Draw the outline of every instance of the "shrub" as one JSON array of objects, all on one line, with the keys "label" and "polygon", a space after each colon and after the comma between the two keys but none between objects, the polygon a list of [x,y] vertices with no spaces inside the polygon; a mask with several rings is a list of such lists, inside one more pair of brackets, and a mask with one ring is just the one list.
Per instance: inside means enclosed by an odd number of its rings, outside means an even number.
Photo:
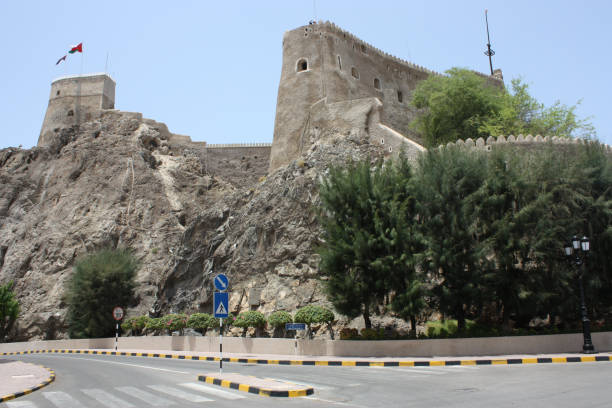
[{"label": "shrub", "polygon": [[10,331],[19,314],[19,305],[12,290],[13,282],[10,282],[4,285],[0,285],[0,342],[3,342]]},{"label": "shrub", "polygon": [[271,314],[268,318],[268,323],[274,328],[284,328],[286,323],[292,323],[293,321],[291,314],[285,311],[276,311]]},{"label": "shrub", "polygon": [[169,331],[170,335],[173,331],[178,331],[182,334],[183,330],[186,326],[187,321],[188,317],[184,314],[169,314],[162,317],[161,319],[164,329]]},{"label": "shrub", "polygon": [[207,329],[215,327],[216,319],[207,313],[195,313],[190,315],[187,321],[187,327],[197,330],[204,334],[206,333]]},{"label": "shrub", "polygon": [[364,340],[381,340],[385,339],[385,333],[383,328],[375,329],[369,328],[365,328],[361,330],[361,338]]},{"label": "shrub", "polygon": [[74,272],[69,282],[65,299],[68,306],[68,313],[69,335],[73,338],[83,338],[110,337],[115,335],[115,323],[111,316],[112,311],[115,306],[120,306],[125,309],[133,300],[134,278],[138,265],[137,261],[127,249],[104,249],[77,260],[74,268]]},{"label": "shrub", "polygon": [[147,318],[145,326],[145,330],[148,332],[152,332],[156,334],[160,332],[164,329],[164,325],[162,319],[163,318]]},{"label": "shrub", "polygon": [[294,322],[299,323],[305,323],[307,326],[309,335],[312,336],[311,327],[312,324],[327,324],[333,339],[333,333],[331,329],[331,323],[334,321],[335,317],[333,312],[325,307],[313,305],[309,305],[299,309],[295,314],[294,318]]},{"label": "shrub", "polygon": [[358,330],[354,328],[343,328],[340,332],[340,339],[343,340],[351,340],[358,339],[359,337]]},{"label": "shrub", "polygon": [[237,327],[243,328],[243,336],[245,336],[247,329],[251,327],[256,329],[260,329],[264,327],[266,323],[266,319],[264,315],[260,312],[256,311],[247,311],[239,314],[233,322],[233,325]]},{"label": "shrub", "polygon": [[145,315],[140,315],[142,316],[137,316],[131,317],[123,321],[121,328],[126,332],[130,331],[130,335],[141,335],[145,327],[146,323],[149,317]]}]

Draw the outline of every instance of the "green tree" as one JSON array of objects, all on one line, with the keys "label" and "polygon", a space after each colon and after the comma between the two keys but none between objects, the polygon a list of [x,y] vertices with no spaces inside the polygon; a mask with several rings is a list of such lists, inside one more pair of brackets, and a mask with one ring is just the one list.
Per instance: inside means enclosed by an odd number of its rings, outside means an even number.
[{"label": "green tree", "polygon": [[502,107],[503,91],[490,83],[484,78],[467,69],[453,68],[445,72],[448,76],[437,76],[433,75],[418,84],[413,95],[412,103],[415,107],[424,111],[414,122],[417,130],[423,137],[426,146],[431,147],[461,139],[486,137],[483,127],[489,118],[496,115]]},{"label": "green tree", "polygon": [[68,308],[69,335],[73,338],[93,338],[113,336],[115,324],[111,316],[112,309],[116,306],[126,307],[133,301],[134,279],[138,263],[128,250],[104,249],[77,260],[72,277],[67,288],[66,301]]},{"label": "green tree", "polygon": [[433,282],[432,292],[441,311],[457,319],[459,330],[464,330],[467,317],[479,314],[482,303],[482,259],[479,255],[479,242],[474,230],[474,194],[482,185],[485,165],[482,155],[456,148],[447,148],[439,150],[430,150],[420,158],[418,170],[415,179],[415,191],[421,231],[426,249],[421,253],[421,266]]},{"label": "green tree", "polygon": [[528,86],[520,79],[513,79],[510,91],[495,85],[485,78],[465,69],[453,68],[446,72],[447,76],[430,76],[427,80],[420,82],[414,92],[412,105],[424,111],[413,123],[416,129],[422,136],[427,147],[433,147],[460,139],[494,136],[526,134],[567,137],[595,137],[595,129],[587,119],[579,119],[576,114],[578,104],[569,106],[563,104],[558,101],[548,108],[528,93]]},{"label": "green tree", "polygon": [[275,337],[281,337],[281,335],[285,333],[285,325],[288,323],[292,323],[293,321],[291,314],[285,311],[276,311],[271,314],[268,318],[268,322],[274,329],[274,333]]},{"label": "green tree", "polygon": [[392,165],[384,166],[380,162],[371,167],[369,159],[358,163],[350,163],[345,167],[332,167],[327,178],[320,184],[320,222],[323,228],[324,243],[318,250],[321,257],[320,268],[323,275],[327,277],[326,286],[328,297],[336,309],[343,314],[352,318],[362,315],[367,328],[371,327],[370,315],[376,306],[382,304],[388,292],[394,270],[403,269],[410,260],[406,257],[395,257],[403,248],[393,217],[404,217],[401,213],[403,196],[407,193],[404,185],[398,185],[399,173],[409,171],[409,167],[400,168]]},{"label": "green tree", "polygon": [[311,325],[316,324],[327,324],[328,328],[331,333],[331,325],[335,319],[334,313],[330,310],[324,307],[315,305],[308,305],[297,310],[295,314],[293,319],[295,323],[305,323],[307,326],[309,336],[312,336]]},{"label": "green tree", "polygon": [[19,304],[12,289],[13,285],[13,281],[4,285],[0,285],[0,342],[5,341],[17,318],[19,313]]},{"label": "green tree", "polygon": [[234,319],[233,325],[237,327],[243,328],[243,336],[247,336],[246,335],[248,328],[255,328],[257,332],[264,327],[266,323],[266,319],[264,315],[260,312],[256,311],[247,311],[239,314],[235,320]]}]

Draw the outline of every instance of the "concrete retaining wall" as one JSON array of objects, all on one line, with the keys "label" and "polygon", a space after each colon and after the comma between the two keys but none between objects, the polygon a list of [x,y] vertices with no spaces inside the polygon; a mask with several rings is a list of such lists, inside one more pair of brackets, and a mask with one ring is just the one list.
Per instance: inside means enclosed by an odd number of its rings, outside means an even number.
[{"label": "concrete retaining wall", "polygon": [[[561,334],[556,335],[453,339],[371,341],[325,340],[298,340],[297,354],[304,355],[354,357],[391,357],[476,356],[494,355],[576,353],[580,352],[583,343],[581,334]],[[124,337],[119,339],[119,349],[188,351],[207,352],[217,352],[219,348],[218,343],[218,336],[145,336],[141,337]],[[225,352],[259,355],[266,354],[278,354],[290,356],[296,354],[293,339],[224,337],[223,342]],[[115,338],[99,339],[38,341],[0,344],[0,352],[7,352],[49,349],[114,349]],[[593,333],[593,343],[598,351],[612,351],[612,332]]]}]

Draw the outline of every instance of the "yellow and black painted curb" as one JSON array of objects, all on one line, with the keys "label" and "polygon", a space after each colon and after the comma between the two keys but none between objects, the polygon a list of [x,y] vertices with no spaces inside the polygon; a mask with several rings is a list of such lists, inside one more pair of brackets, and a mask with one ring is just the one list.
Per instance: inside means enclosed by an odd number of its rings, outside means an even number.
[{"label": "yellow and black painted curb", "polygon": [[[575,356],[561,357],[534,357],[499,359],[461,359],[427,360],[418,361],[412,360],[379,361],[331,360],[287,360],[265,359],[231,358],[223,358],[223,362],[250,364],[279,365],[324,366],[346,366],[369,367],[418,367],[441,366],[476,365],[501,365],[524,364],[567,363],[606,362],[612,361],[612,355],[604,355]],[[47,350],[32,350],[17,352],[5,352],[0,355],[17,355],[43,353],[74,354],[109,355],[166,358],[207,361],[219,361],[219,357],[213,357],[171,354],[149,353],[71,349],[49,349]]]},{"label": "yellow and black painted curb", "polygon": [[[197,380],[223,387],[268,397],[302,397],[314,394],[314,389],[311,387],[301,389],[281,391],[282,390],[272,390],[253,386],[246,384],[242,384],[210,376],[203,375],[199,375]],[[297,384],[287,383],[294,386]]]},{"label": "yellow and black painted curb", "polygon": [[[19,392],[2,396],[0,396],[0,403],[14,399],[31,393],[46,386],[55,380],[55,375],[54,371],[46,367],[40,366],[49,371],[50,375],[46,380],[31,388],[29,388]],[[6,355],[9,353],[2,353],[2,355]]]}]

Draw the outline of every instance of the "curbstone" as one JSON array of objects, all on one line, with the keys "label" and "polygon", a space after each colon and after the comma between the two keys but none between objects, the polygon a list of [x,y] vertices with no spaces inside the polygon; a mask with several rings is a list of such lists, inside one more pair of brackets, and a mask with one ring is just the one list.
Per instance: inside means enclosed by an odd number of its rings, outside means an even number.
[{"label": "curbstone", "polygon": [[[230,381],[211,376],[199,375],[197,380],[210,384],[241,391],[256,394],[267,397],[302,397],[314,394],[314,389],[310,387],[294,390],[273,390]],[[290,383],[286,383],[294,386],[297,384]]]},{"label": "curbstone", "polygon": [[[46,386],[55,380],[55,372],[47,367],[40,366],[49,371],[50,375],[46,380],[33,387],[24,390],[16,393],[0,396],[0,403],[14,399],[31,393]],[[1,353],[0,355],[7,355],[7,353]],[[26,354],[22,352],[21,354]],[[25,364],[30,364],[29,362]],[[13,354],[15,353],[10,353]]]}]

